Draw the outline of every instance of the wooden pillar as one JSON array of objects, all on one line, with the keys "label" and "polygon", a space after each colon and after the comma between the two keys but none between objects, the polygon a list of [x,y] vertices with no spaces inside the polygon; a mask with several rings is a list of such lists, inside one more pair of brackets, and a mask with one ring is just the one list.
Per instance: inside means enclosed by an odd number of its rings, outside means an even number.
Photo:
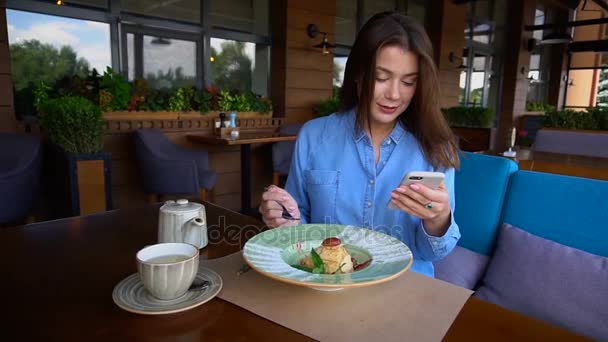
[{"label": "wooden pillar", "polygon": [[457,66],[461,65],[462,59],[458,58],[449,61],[450,52],[458,57],[462,56],[464,44],[465,14],[468,4],[455,5],[452,0],[431,0],[428,5],[427,13],[432,14],[427,16],[426,28],[434,47],[435,61],[438,67],[440,81],[442,94],[440,98],[442,108],[454,106],[458,106],[458,98],[460,94],[459,80],[461,71]]},{"label": "wooden pillar", "polygon": [[16,119],[14,109],[13,86],[11,76],[10,57],[7,28],[6,9],[6,0],[0,0],[0,132],[16,132]]},{"label": "wooden pillar", "polygon": [[506,46],[504,58],[503,84],[501,94],[501,106],[498,111],[498,137],[495,147],[497,151],[505,151],[507,143],[507,137],[510,128],[514,126],[516,117],[522,114],[526,111],[526,102],[528,87],[528,78],[530,53],[527,48],[528,39],[532,37],[532,32],[523,30],[525,25],[534,23],[536,1],[515,0],[511,0],[508,5],[507,16],[509,23],[506,33]]},{"label": "wooden pillar", "polygon": [[274,112],[279,116],[284,115],[290,123],[303,123],[313,118],[313,104],[332,96],[333,54],[323,55],[320,49],[311,47],[321,42],[322,34],[313,39],[308,37],[306,27],[310,24],[316,24],[320,31],[327,32],[329,41],[335,43],[335,21],[336,1],[316,0],[303,1],[297,0],[274,0],[272,6],[272,32],[273,40],[271,60],[272,69],[271,84]]}]

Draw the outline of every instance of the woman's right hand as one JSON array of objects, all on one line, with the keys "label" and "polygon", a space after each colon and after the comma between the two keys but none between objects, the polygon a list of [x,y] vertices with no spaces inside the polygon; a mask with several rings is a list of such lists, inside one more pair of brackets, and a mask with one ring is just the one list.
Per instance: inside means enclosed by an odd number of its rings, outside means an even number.
[{"label": "woman's right hand", "polygon": [[262,200],[258,210],[262,215],[264,223],[270,227],[274,228],[284,226],[295,225],[300,224],[300,220],[287,219],[283,218],[283,210],[281,204],[285,207],[292,217],[296,218],[300,218],[300,213],[297,202],[294,199],[288,192],[283,189],[273,185],[271,185],[262,195]]}]

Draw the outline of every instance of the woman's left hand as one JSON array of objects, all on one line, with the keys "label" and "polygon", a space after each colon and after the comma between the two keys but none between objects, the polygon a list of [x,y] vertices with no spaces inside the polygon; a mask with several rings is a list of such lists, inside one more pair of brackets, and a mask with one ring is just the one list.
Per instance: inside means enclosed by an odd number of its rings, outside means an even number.
[{"label": "woman's left hand", "polygon": [[451,219],[451,209],[448,192],[444,182],[442,182],[437,189],[433,190],[422,184],[401,185],[391,193],[392,201],[395,206],[404,211],[423,220],[425,229],[429,235],[438,236],[444,235],[450,225]]}]

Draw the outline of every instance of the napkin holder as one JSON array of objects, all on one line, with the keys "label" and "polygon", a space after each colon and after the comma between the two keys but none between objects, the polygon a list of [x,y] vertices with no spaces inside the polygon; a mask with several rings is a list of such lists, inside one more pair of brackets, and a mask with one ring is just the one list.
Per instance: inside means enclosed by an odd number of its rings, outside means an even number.
[{"label": "napkin holder", "polygon": [[221,123],[220,119],[214,119],[214,135],[221,137],[230,137],[232,132],[235,131],[239,132],[239,128],[238,126],[233,128],[229,126],[230,121],[228,120],[224,120],[224,126],[226,127],[220,127],[220,123]]}]

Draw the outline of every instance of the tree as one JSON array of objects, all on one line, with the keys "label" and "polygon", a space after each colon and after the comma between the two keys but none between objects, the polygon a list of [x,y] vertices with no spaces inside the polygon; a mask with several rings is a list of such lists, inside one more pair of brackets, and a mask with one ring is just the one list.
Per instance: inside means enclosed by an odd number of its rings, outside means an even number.
[{"label": "tree", "polygon": [[211,65],[212,84],[217,88],[231,90],[237,90],[241,92],[249,92],[252,88],[252,62],[245,52],[245,42],[223,42],[219,53],[212,47],[210,55],[214,57],[214,61]]},{"label": "tree", "polygon": [[30,40],[10,45],[11,63],[12,75],[15,88],[18,91],[28,87],[32,84],[36,86],[42,81],[50,85],[63,77],[77,75],[84,78],[88,75],[90,67],[89,63],[83,58],[78,58],[76,53],[71,46],[65,45],[58,49],[49,44],[44,44],[37,40]]},{"label": "tree", "polygon": [[153,73],[148,73],[145,77],[146,81],[150,88],[157,89],[169,89],[174,88],[196,86],[196,77],[192,76],[188,76],[184,75],[182,67],[177,67],[175,71],[171,68],[168,69],[165,74],[162,70],[158,70],[156,75]]},{"label": "tree", "polygon": [[77,75],[82,78],[86,78],[89,73],[90,65],[84,58],[78,58],[76,53],[71,46],[63,46],[59,49],[49,44],[45,44],[35,39],[16,43],[10,45],[10,52],[12,75],[15,97],[15,112],[20,119],[23,115],[33,115],[35,112],[32,105],[34,100],[33,91],[42,81],[49,85],[53,85],[56,81]]},{"label": "tree", "polygon": [[333,85],[336,86],[341,87],[343,82],[342,76],[343,74],[343,70],[344,68],[339,64],[334,62],[333,69]]},{"label": "tree", "polygon": [[608,106],[608,69],[603,69],[600,74],[599,85],[598,90],[597,105],[600,106]]}]

